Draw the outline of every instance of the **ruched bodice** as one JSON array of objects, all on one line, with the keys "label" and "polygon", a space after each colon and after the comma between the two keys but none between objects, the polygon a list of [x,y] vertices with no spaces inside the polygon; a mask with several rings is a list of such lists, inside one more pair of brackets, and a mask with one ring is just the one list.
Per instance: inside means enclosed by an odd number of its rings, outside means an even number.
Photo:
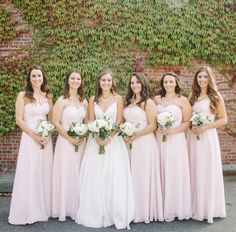
[{"label": "ruched bodice", "polygon": [[117,112],[117,102],[112,103],[104,112],[103,112],[99,105],[96,103],[94,103],[94,107],[95,117],[98,118],[103,117],[101,116],[105,115],[111,118],[111,119],[114,123],[116,122]]},{"label": "ruched bodice", "polygon": [[192,111],[195,112],[202,112],[208,115],[211,120],[214,121],[215,115],[211,113],[210,108],[210,100],[208,96],[205,96],[204,98],[195,102],[192,108]]},{"label": "ruched bodice", "polygon": [[[53,154],[53,150],[51,138],[49,140],[44,146],[44,148],[29,135],[23,131],[22,133],[18,157],[13,190],[9,218],[9,223],[19,225],[31,224],[40,221],[46,221],[51,215],[51,196],[52,176]],[[23,120],[32,131],[36,133],[36,129],[40,119],[45,121],[50,110],[49,102],[45,102],[41,103],[29,103],[24,105]]]},{"label": "ruched bodice", "polygon": [[[86,142],[85,143],[85,139],[79,147],[77,152],[74,146],[69,141],[59,134],[56,144],[55,149],[54,159],[53,174],[53,192],[52,215],[54,217],[58,217],[60,221],[65,221],[66,217],[70,217],[75,221],[76,212],[79,205],[79,196],[80,190],[79,186],[80,170],[80,165],[82,160]],[[61,119],[61,124],[63,128],[67,131],[72,122],[82,122],[86,114],[86,109],[82,104],[79,106],[73,105],[69,105],[65,106],[62,112]]]},{"label": "ruched bodice", "polygon": [[139,131],[143,129],[147,126],[147,119],[146,114],[144,110],[138,106],[133,106],[131,107],[126,107],[124,110],[124,117],[126,121],[132,122],[139,125],[137,129]]},{"label": "ruched bodice", "polygon": [[24,110],[24,114],[23,118],[27,125],[34,131],[36,131],[36,128],[38,124],[39,120],[45,120],[47,119],[47,115],[49,112],[50,108],[48,102],[45,102],[41,104],[37,103],[30,103],[25,105]]},{"label": "ruched bodice", "polygon": [[74,106],[71,105],[64,108],[61,119],[61,123],[64,129],[67,130],[68,130],[71,123],[74,122],[83,122],[83,120],[86,114],[86,111],[84,107],[82,106],[78,107]]},{"label": "ruched bodice", "polygon": [[168,112],[172,113],[173,116],[175,120],[172,126],[172,128],[176,128],[180,126],[182,122],[182,111],[180,107],[174,104],[166,105],[168,106],[163,106],[159,104],[158,106],[157,104],[157,113],[159,114],[164,112]]}]

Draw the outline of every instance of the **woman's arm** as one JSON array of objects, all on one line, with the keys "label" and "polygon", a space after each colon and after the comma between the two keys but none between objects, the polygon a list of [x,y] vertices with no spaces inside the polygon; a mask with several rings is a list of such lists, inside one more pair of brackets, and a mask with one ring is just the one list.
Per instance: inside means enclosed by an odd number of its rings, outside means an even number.
[{"label": "woman's arm", "polygon": [[91,98],[90,96],[88,107],[88,119],[91,121],[95,119],[94,108],[94,98],[95,98],[93,95]]},{"label": "woman's arm", "polygon": [[226,124],[227,124],[228,120],[227,115],[223,98],[221,94],[219,93],[218,92],[219,98],[219,103],[217,107],[217,120],[211,123],[207,124],[204,125],[198,128],[198,132],[201,133],[209,129],[217,128],[221,127]]},{"label": "woman's arm", "polygon": [[123,98],[119,95],[117,95],[117,115],[116,124],[117,128],[119,126],[122,121],[123,123],[123,119],[124,103]]},{"label": "woman's arm", "polygon": [[22,131],[26,133],[31,137],[38,143],[43,145],[44,141],[41,137],[41,136],[38,135],[30,129],[23,119],[25,103],[24,97],[25,93],[24,92],[20,92],[17,98],[15,106],[15,114],[16,124],[20,127]]},{"label": "woman's arm", "polygon": [[84,123],[88,123],[89,119],[88,105],[88,101],[85,99],[84,98],[83,105],[86,111],[86,114],[84,119]]},{"label": "woman's arm", "polygon": [[183,116],[181,125],[179,127],[175,128],[167,129],[168,130],[168,134],[175,134],[186,131],[189,127],[190,126],[191,110],[191,106],[187,98],[186,98],[182,96],[180,100],[180,104],[182,111],[182,116]]},{"label": "woman's arm", "polygon": [[62,126],[61,123],[61,118],[63,110],[65,106],[65,100],[61,96],[56,102],[53,108],[53,124],[54,124],[56,128],[58,133],[63,137],[69,141],[72,145],[78,145],[78,139],[77,139],[70,137]]},{"label": "woman's arm", "polygon": [[139,137],[146,135],[155,131],[157,127],[157,119],[156,117],[157,113],[156,109],[156,105],[153,100],[149,99],[148,98],[146,105],[145,114],[146,112],[147,121],[148,125],[142,130],[138,132],[133,136],[132,140],[137,139]]},{"label": "woman's arm", "polygon": [[53,99],[51,95],[50,95],[48,99],[49,103],[49,108],[50,106],[49,110],[48,117],[47,115],[48,121],[52,121],[52,117],[53,107]]}]

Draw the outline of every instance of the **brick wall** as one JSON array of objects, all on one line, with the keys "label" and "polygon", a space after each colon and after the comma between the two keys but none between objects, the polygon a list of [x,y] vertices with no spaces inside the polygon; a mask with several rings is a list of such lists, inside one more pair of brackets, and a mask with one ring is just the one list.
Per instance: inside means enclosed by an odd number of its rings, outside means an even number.
[{"label": "brick wall", "polygon": [[[28,24],[21,16],[20,12],[19,11],[14,5],[9,2],[7,3],[0,4],[0,9],[7,9],[9,13],[10,12],[10,19],[17,23],[15,29],[17,34],[17,38],[13,39],[13,40],[1,43],[0,44],[0,62],[9,61],[10,61],[15,58],[14,56],[16,51],[25,46],[27,46],[31,44],[31,37],[33,33],[33,30]],[[25,55],[23,54],[23,50],[21,56]]]},{"label": "brick wall", "polygon": [[[181,79],[180,82],[181,86],[188,92],[189,92],[193,78],[193,76],[197,69],[206,64],[205,62],[197,60],[192,61],[188,67],[176,66],[169,66],[149,67],[145,66],[145,53],[138,52],[134,54],[136,57],[136,61],[133,66],[135,69],[145,73],[150,79],[158,80],[161,78],[162,74],[168,71],[173,71],[179,74]],[[17,24],[18,30],[18,36],[16,39],[0,44],[0,61],[8,61],[14,58],[14,51],[24,47],[30,45],[33,31],[23,19],[18,11],[13,5],[8,3],[9,4],[0,4],[0,8],[4,8],[7,7],[11,13],[11,18],[19,23]],[[224,66],[218,66],[213,68],[216,78],[218,87],[224,98],[227,105],[227,111],[229,119],[229,125],[232,129],[236,124],[236,114],[229,108],[232,107],[235,109],[236,97],[236,75],[230,71],[230,67]],[[0,137],[0,170],[7,169],[14,169],[18,152],[21,132],[18,130],[9,135]],[[236,170],[236,137],[227,132],[226,130],[218,129],[222,154],[222,160],[224,165],[224,169],[232,170]]]}]

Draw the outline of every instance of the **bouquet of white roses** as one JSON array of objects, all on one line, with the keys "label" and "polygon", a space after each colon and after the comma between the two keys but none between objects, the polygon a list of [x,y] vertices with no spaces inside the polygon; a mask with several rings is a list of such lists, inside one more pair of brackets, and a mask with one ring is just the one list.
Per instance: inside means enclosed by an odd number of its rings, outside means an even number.
[{"label": "bouquet of white roses", "polygon": [[[39,120],[38,124],[36,128],[36,130],[38,134],[39,135],[46,138],[51,134],[54,129],[55,128],[53,124],[46,120]],[[44,147],[44,145],[41,145],[41,149],[45,148]]]},{"label": "bouquet of white roses", "polygon": [[[114,125],[113,121],[111,119],[105,115],[101,116],[103,117],[97,119],[93,121],[88,123],[88,128],[90,132],[93,136],[93,137],[97,137],[103,140],[113,132],[115,128]],[[105,149],[104,145],[99,145],[99,149],[98,154],[103,154],[105,153]]]},{"label": "bouquet of white roses", "polygon": [[[193,111],[192,116],[190,120],[191,122],[191,126],[201,126],[207,124],[208,124],[212,121],[208,115],[202,112],[194,112]],[[197,140],[200,140],[200,137],[198,133],[197,138]]]},{"label": "bouquet of white roses", "polygon": [[[125,136],[132,137],[136,133],[139,126],[139,124],[135,124],[131,122],[126,122],[121,124],[120,123],[119,130],[119,134],[117,135],[121,136]],[[132,143],[130,143],[129,146],[130,150],[132,147]]]},{"label": "bouquet of white roses", "polygon": [[[172,114],[173,113],[168,112],[165,112],[158,114],[157,118],[158,126],[161,128],[167,129],[172,127],[173,124],[175,120]],[[167,141],[167,136],[165,135],[163,135],[162,141],[165,142]]]},{"label": "bouquet of white roses", "polygon": [[[84,124],[80,122],[72,122],[69,127],[69,130],[67,132],[68,135],[74,138],[78,138],[83,139],[85,136],[88,130],[87,126]],[[75,147],[75,152],[78,152],[79,148],[76,144]]]}]

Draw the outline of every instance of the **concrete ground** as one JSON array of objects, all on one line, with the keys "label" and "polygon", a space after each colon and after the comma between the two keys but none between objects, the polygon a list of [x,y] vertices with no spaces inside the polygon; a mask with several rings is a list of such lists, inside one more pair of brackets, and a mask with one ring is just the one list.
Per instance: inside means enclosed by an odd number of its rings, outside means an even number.
[{"label": "concrete ground", "polygon": [[[169,223],[165,222],[159,223],[160,222],[155,222],[148,224],[138,223],[140,224],[131,224],[131,232],[152,232],[156,231],[160,232],[165,231],[187,232],[191,231],[196,232],[200,232],[204,231],[211,232],[236,232],[236,175],[224,176],[226,197],[227,217],[224,219],[215,219],[213,224],[209,224],[205,221],[201,222],[190,220],[178,221],[178,220]],[[20,226],[14,226],[9,224],[7,218],[8,218],[10,202],[11,196],[6,192],[11,192],[14,175],[12,174],[0,174],[0,232],[35,232],[42,231],[47,232],[51,231],[62,232],[71,231],[69,232],[80,231],[78,232],[99,231],[112,232],[117,230],[113,227],[98,229],[93,229],[84,227],[80,225],[75,224],[72,220],[68,218],[66,222],[60,222],[55,219],[51,219],[47,222],[36,223],[32,225]]]}]

